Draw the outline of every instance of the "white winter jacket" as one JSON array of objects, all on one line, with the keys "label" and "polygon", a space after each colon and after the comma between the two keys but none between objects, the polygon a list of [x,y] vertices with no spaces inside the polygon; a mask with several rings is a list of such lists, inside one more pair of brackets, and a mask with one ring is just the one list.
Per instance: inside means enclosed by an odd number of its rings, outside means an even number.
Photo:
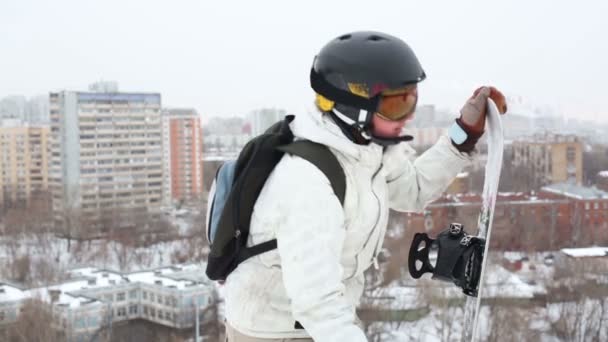
[{"label": "white winter jacket", "polygon": [[[297,115],[291,127],[296,137],[310,140],[328,146],[343,167],[346,177],[346,190],[344,207],[339,203],[326,176],[312,164],[298,157],[285,155],[268,179],[255,205],[250,226],[249,246],[277,238],[278,249],[248,259],[230,274],[225,283],[226,318],[235,329],[246,335],[261,338],[300,338],[311,337],[318,342],[342,341],[357,342],[367,341],[364,333],[356,324],[355,311],[364,287],[363,273],[373,263],[382,244],[387,225],[389,208],[400,211],[421,211],[426,203],[438,196],[464,167],[471,162],[471,157],[458,151],[445,136],[418,158],[414,158],[414,151],[408,144],[402,143],[385,149],[375,144],[364,146],[355,144],[346,138],[331,120],[319,113]],[[300,323],[305,329],[295,329],[296,322]]]}]

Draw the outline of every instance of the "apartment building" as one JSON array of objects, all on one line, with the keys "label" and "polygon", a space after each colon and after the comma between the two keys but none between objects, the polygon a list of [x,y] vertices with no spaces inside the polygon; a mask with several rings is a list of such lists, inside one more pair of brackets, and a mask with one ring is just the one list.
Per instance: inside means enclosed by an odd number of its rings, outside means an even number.
[{"label": "apartment building", "polygon": [[192,200],[200,196],[203,192],[202,148],[202,136],[200,117],[195,109],[170,108],[163,110],[162,118],[163,128],[163,139],[164,203],[166,205]]},{"label": "apartment building", "polygon": [[86,92],[64,91],[50,94],[51,144],[50,186],[53,198],[53,210],[56,224],[64,224],[68,216],[76,212],[80,220],[85,219],[91,222],[98,222],[105,217],[110,217],[122,224],[132,224],[133,212],[158,212],[161,206],[162,194],[162,143],[161,96],[157,93],[123,93],[107,88],[91,88],[110,92]]},{"label": "apartment building", "polygon": [[48,126],[35,126],[24,123],[19,120],[2,120],[0,124],[0,208],[8,208],[18,206],[27,206],[34,197],[48,191],[49,182],[48,177],[49,143],[49,134],[50,130]]},{"label": "apartment building", "polygon": [[531,181],[529,185],[534,189],[554,183],[567,182],[580,185],[582,183],[583,173],[582,167],[583,143],[577,136],[571,135],[565,135],[546,134],[514,141],[512,145],[513,151],[513,157],[512,162],[515,167],[522,167],[522,177],[529,177]]}]

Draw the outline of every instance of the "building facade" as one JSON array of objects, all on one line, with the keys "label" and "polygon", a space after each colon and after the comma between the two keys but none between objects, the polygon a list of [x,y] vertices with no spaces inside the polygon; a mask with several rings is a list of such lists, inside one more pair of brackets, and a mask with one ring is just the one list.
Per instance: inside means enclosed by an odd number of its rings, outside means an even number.
[{"label": "building facade", "polygon": [[31,126],[17,120],[5,120],[0,123],[0,208],[8,208],[16,206],[27,206],[35,196],[42,195],[48,191],[49,184],[48,175],[49,147],[49,134],[50,130],[48,126]]},{"label": "building facade", "polygon": [[[84,218],[92,222],[99,222],[106,216],[128,225],[133,212],[156,212],[160,209],[162,198],[162,143],[161,98],[159,93],[77,92],[64,91],[50,94],[51,136],[51,152],[50,183],[55,221],[63,225],[76,211],[80,220]],[[129,212],[121,216],[121,212]]]},{"label": "building facade", "polygon": [[[514,193],[498,193],[494,214],[492,238],[492,248],[498,250],[556,250],[562,248],[595,245],[608,245],[608,193],[601,190],[564,183],[543,187],[540,192]],[[448,227],[451,222],[460,222],[470,234],[476,231],[478,217],[481,209],[482,201],[480,194],[459,194],[447,194],[428,204],[423,213],[395,213],[408,230],[419,232],[424,231],[434,236]]]},{"label": "building facade", "polygon": [[203,192],[202,148],[202,134],[200,117],[195,109],[183,109],[174,108],[163,110],[163,137],[164,201],[165,205],[192,200],[199,197]]},{"label": "building facade", "polygon": [[556,183],[565,182],[582,185],[583,175],[583,143],[577,136],[569,135],[560,135],[546,134],[544,135],[514,141],[512,145],[513,150],[512,161],[513,166],[521,168],[522,177],[529,177],[529,186],[535,190],[543,186]]}]

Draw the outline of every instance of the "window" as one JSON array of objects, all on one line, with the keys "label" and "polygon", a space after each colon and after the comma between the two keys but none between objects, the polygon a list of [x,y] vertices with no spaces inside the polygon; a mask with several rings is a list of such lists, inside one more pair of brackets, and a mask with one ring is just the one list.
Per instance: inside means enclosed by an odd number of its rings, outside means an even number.
[{"label": "window", "polygon": [[134,315],[138,314],[138,306],[136,305],[130,305],[129,308],[129,313],[130,315]]},{"label": "window", "polygon": [[146,316],[148,315],[148,308],[145,304],[143,307],[143,315]]},{"label": "window", "polygon": [[116,299],[118,301],[125,301],[126,297],[126,294],[123,292],[117,294]]},{"label": "window", "polygon": [[157,295],[157,302],[160,304],[164,303],[163,302],[162,297],[159,293],[159,295]]},{"label": "window", "polygon": [[90,316],[88,319],[88,326],[91,327],[95,328],[99,327],[100,323],[100,318],[96,316]]},{"label": "window", "polygon": [[86,322],[84,317],[80,317],[75,320],[74,325],[76,329],[82,329],[86,328]]},{"label": "window", "polygon": [[150,301],[153,302],[155,301],[155,295],[154,293],[150,293]]},{"label": "window", "polygon": [[154,318],[156,314],[156,312],[155,308],[151,307],[150,310],[150,317]]},{"label": "window", "polygon": [[157,313],[157,318],[162,319],[163,319],[163,312],[162,310],[158,310]]},{"label": "window", "polygon": [[587,202],[585,204],[585,210],[589,210],[590,208],[590,204],[591,203]]},{"label": "window", "polygon": [[133,290],[129,291],[129,298],[132,299],[137,299],[138,295],[137,297],[137,290]]},{"label": "window", "polygon": [[599,203],[597,202],[594,203],[594,208],[595,210],[599,209]]},{"label": "window", "polygon": [[171,321],[171,316],[172,316],[170,312],[165,312],[165,320],[170,321]]},{"label": "window", "polygon": [[147,300],[147,293],[146,291],[142,291],[142,298],[145,300]]},{"label": "window", "polygon": [[116,315],[119,317],[125,317],[126,315],[126,307],[121,307],[117,309],[117,311]]},{"label": "window", "polygon": [[567,161],[572,163],[573,162],[576,160],[576,150],[574,146],[568,146],[567,149]]}]

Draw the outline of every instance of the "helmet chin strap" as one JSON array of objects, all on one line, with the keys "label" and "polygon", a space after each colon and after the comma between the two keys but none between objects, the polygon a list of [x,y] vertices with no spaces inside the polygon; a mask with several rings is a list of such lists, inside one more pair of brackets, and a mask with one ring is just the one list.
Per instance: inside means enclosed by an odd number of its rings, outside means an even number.
[{"label": "helmet chin strap", "polygon": [[[329,112],[343,132],[353,142],[358,143],[352,133],[353,128],[367,143],[372,142],[382,146],[389,146],[399,144],[399,143],[413,140],[413,136],[407,135],[392,138],[380,137],[374,135],[370,124],[371,120],[371,116],[368,111],[361,109],[359,112],[358,120],[356,122],[346,115],[335,108]],[[351,131],[348,131],[344,126],[350,127]]]},{"label": "helmet chin strap", "polygon": [[370,140],[375,143],[382,146],[389,146],[398,144],[402,142],[412,141],[413,137],[409,135],[403,135],[405,136],[400,136],[393,138],[385,138],[374,136],[372,136]]}]

